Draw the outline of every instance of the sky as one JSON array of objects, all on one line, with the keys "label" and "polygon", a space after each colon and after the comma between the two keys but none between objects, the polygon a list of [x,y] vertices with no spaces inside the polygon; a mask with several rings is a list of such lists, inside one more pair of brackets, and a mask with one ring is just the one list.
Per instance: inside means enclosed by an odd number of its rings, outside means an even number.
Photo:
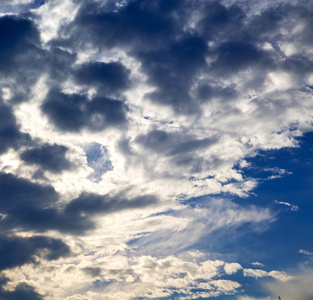
[{"label": "sky", "polygon": [[313,1],[289,0],[122,0],[0,0],[0,300],[120,300],[175,299],[260,300],[270,299],[295,300],[313,300],[313,136]]}]

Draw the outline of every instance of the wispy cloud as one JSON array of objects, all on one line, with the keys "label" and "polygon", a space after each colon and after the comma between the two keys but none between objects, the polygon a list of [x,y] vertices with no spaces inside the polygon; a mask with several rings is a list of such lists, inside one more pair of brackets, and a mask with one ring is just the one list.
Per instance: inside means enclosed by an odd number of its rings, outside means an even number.
[{"label": "wispy cloud", "polygon": [[274,200],[274,203],[280,205],[284,205],[290,207],[291,210],[294,211],[298,211],[300,209],[299,206],[293,205],[287,202],[280,201],[276,200]]}]

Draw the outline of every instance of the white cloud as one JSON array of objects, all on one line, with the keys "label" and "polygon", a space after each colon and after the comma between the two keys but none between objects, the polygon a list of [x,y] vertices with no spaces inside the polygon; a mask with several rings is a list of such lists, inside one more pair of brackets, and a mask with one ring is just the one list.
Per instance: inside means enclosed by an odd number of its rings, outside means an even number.
[{"label": "white cloud", "polygon": [[263,266],[265,265],[259,262],[255,262],[251,263],[253,266],[261,267],[265,267]]},{"label": "white cloud", "polygon": [[38,9],[32,11],[41,18],[38,24],[41,35],[42,40],[46,43],[50,40],[57,37],[59,27],[64,24],[73,20],[77,11],[78,7],[70,0],[62,1],[59,0],[55,1],[48,1]]},{"label": "white cloud", "polygon": [[293,276],[291,280],[284,281],[284,280],[266,282],[263,286],[264,292],[269,294],[269,296],[265,298],[257,298],[246,296],[239,296],[237,300],[265,300],[267,299],[276,300],[279,295],[282,300],[310,300],[313,298],[313,294],[312,281],[313,283],[312,269],[307,267],[300,266],[297,271],[297,275]]},{"label": "white cloud", "polygon": [[276,200],[274,200],[275,205],[276,204],[283,205],[290,207],[290,210],[294,211],[298,211],[299,210],[299,206],[293,205],[287,202],[280,201]]},{"label": "white cloud", "polygon": [[240,264],[236,263],[226,263],[224,267],[224,269],[226,273],[226,274],[230,275],[235,273],[242,269],[242,266]]},{"label": "white cloud", "polygon": [[305,250],[301,249],[297,252],[305,255],[312,256],[313,254],[313,252],[311,252],[307,250]]},{"label": "white cloud", "polygon": [[[5,271],[6,277],[14,274],[15,281],[8,284],[7,288],[13,288],[15,284],[26,280],[27,273],[27,281],[36,287],[40,287],[41,292],[46,293],[46,299],[82,299],[87,296],[89,300],[104,299],[117,299],[121,297],[125,299],[132,299],[136,297],[145,297],[149,298],[169,296],[175,291],[182,294],[181,298],[198,299],[202,294],[215,295],[234,293],[241,285],[235,281],[217,278],[223,274],[222,269],[226,264],[222,261],[214,261],[208,260],[197,263],[171,256],[160,258],[149,256],[127,256],[119,254],[102,256],[95,259],[87,255],[88,251],[83,255],[55,262],[33,267],[27,264],[21,268],[10,271]],[[193,294],[192,289],[199,288],[205,290],[201,293]],[[94,269],[98,269],[94,276],[90,276]],[[200,285],[196,280],[201,280]],[[97,279],[97,285],[94,284]]]},{"label": "white cloud", "polygon": [[288,275],[284,272],[276,271],[274,270],[269,272],[259,269],[243,269],[243,273],[245,277],[253,277],[257,279],[257,278],[268,277],[272,277],[278,280],[279,281],[286,282],[284,281],[289,281],[295,278],[295,277]]}]

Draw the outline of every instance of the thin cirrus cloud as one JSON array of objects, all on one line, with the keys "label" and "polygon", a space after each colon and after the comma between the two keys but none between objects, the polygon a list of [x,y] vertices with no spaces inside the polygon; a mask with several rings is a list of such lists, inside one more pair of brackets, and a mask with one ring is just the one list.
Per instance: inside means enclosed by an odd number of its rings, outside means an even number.
[{"label": "thin cirrus cloud", "polygon": [[[75,1],[20,1],[0,3],[0,166],[0,299],[184,299],[259,299],[277,296],[287,285],[303,287],[303,299],[310,297],[311,267],[310,250],[309,236],[312,191],[309,184],[312,168],[312,108],[313,73],[312,50],[312,4],[299,1],[253,2],[244,0],[202,1],[181,0]],[[300,275],[302,263],[306,265],[304,278]]]}]

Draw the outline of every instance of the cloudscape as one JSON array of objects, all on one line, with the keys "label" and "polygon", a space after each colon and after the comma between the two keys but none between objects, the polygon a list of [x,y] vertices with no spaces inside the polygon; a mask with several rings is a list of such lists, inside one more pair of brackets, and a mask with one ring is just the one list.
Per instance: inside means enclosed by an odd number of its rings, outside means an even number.
[{"label": "cloudscape", "polygon": [[313,299],[313,111],[313,1],[290,0],[262,1],[236,0],[0,0],[0,300],[124,300],[169,299],[263,300],[267,299],[306,300]]}]

